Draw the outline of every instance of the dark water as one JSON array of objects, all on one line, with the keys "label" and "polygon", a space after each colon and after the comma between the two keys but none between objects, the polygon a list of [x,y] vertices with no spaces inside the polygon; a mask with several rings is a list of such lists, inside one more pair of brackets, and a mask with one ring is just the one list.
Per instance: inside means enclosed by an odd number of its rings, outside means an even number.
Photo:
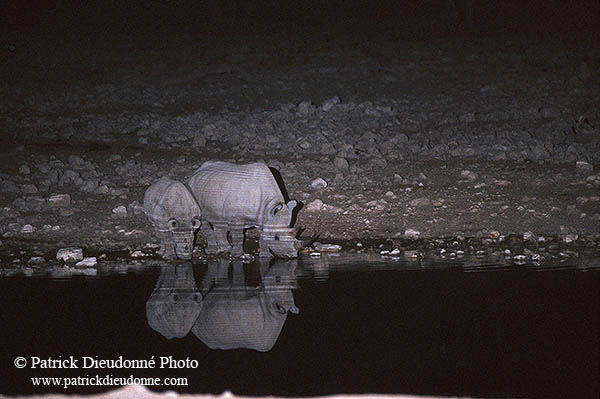
[{"label": "dark water", "polygon": [[[58,280],[42,277],[13,277],[0,279],[0,298],[3,307],[0,318],[0,394],[100,392],[114,387],[33,387],[31,377],[92,377],[96,375],[187,378],[187,386],[149,389],[216,394],[228,389],[237,394],[303,396],[338,393],[401,393],[498,397],[599,397],[600,366],[600,269],[597,263],[563,264],[542,268],[531,265],[507,266],[460,261],[449,263],[386,262],[367,258],[324,257],[319,259],[303,258],[298,261],[252,264],[220,262],[158,266],[144,272],[92,278],[76,277]],[[147,360],[154,356],[158,364],[153,368],[124,369],[91,367],[83,370],[83,358]],[[79,369],[31,369],[32,357],[66,359],[78,360]],[[159,358],[192,361],[181,368],[159,368]],[[29,362],[24,369],[15,368],[14,360],[21,356]]]}]

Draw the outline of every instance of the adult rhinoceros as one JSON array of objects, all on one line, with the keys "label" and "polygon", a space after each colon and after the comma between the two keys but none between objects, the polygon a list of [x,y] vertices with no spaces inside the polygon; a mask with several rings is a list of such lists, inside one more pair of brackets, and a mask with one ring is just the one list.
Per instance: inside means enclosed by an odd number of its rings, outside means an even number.
[{"label": "adult rhinoceros", "polygon": [[208,161],[203,164],[189,180],[188,185],[196,198],[202,211],[202,224],[201,231],[207,240],[207,253],[228,252],[233,256],[239,256],[243,254],[244,229],[255,227],[260,231],[260,257],[278,256],[285,257],[296,257],[303,244],[300,240],[296,239],[296,231],[291,228],[292,212],[298,203],[294,200],[286,201],[269,167],[263,162],[247,164],[236,164],[218,161]]}]

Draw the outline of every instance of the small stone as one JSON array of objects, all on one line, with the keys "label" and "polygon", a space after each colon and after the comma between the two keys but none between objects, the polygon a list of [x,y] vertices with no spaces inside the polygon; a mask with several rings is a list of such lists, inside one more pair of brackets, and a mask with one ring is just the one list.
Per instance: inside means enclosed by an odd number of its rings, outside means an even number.
[{"label": "small stone", "polygon": [[579,238],[577,234],[566,234],[563,238],[564,242],[568,244],[571,243],[575,242]]},{"label": "small stone", "polygon": [[206,147],[207,141],[205,137],[201,135],[196,135],[194,138],[192,146],[196,148]]},{"label": "small stone", "polygon": [[140,215],[144,213],[143,205],[139,203],[141,202],[138,201],[136,200],[129,204],[127,209],[129,213],[133,213],[135,215]]},{"label": "small stone", "polygon": [[349,164],[347,160],[343,157],[336,157],[334,160],[334,166],[339,169],[347,169],[349,168]]},{"label": "small stone", "polygon": [[34,184],[26,184],[22,186],[21,191],[26,194],[33,194],[38,193],[38,189],[36,185]]},{"label": "small stone", "polygon": [[83,249],[75,247],[70,247],[66,248],[62,248],[58,250],[56,257],[57,260],[61,260],[65,262],[77,261],[81,261],[83,258]]},{"label": "small stone", "polygon": [[15,193],[19,191],[19,189],[15,183],[8,179],[6,180],[1,181],[0,186],[0,192],[4,192]]},{"label": "small stone", "polygon": [[469,170],[462,170],[461,173],[461,178],[466,179],[470,181],[473,181],[477,179],[477,175],[473,172]]},{"label": "small stone", "polygon": [[121,159],[121,155],[117,154],[111,154],[108,159],[109,162],[113,162],[117,161]]},{"label": "small stone", "polygon": [[304,115],[312,113],[316,108],[314,104],[309,100],[301,102],[298,106],[298,111],[296,112],[300,115]]},{"label": "small stone", "polygon": [[306,205],[305,210],[308,212],[315,212],[323,210],[324,204],[321,199],[315,199]]},{"label": "small stone", "polygon": [[97,262],[97,258],[95,257],[86,257],[82,260],[80,261],[75,264],[76,267],[92,267],[96,266]]},{"label": "small stone", "polygon": [[406,250],[404,253],[404,257],[409,258],[415,259],[419,257],[420,252],[417,250]]},{"label": "small stone", "polygon": [[92,179],[85,181],[79,188],[80,191],[85,192],[92,192],[98,188],[99,184],[97,179]]},{"label": "small stone", "polygon": [[585,161],[576,161],[576,169],[585,172],[592,172],[593,170],[593,165]]},{"label": "small stone", "polygon": [[414,229],[410,229],[410,228],[405,230],[404,235],[407,238],[415,239],[419,237],[421,233],[418,231]]},{"label": "small stone", "polygon": [[63,207],[70,206],[71,200],[71,196],[68,194],[52,194],[47,200],[50,207]]},{"label": "small stone", "polygon": [[339,252],[343,249],[340,245],[334,244],[325,244],[317,242],[315,242],[314,245],[316,251],[327,252]]},{"label": "small stone", "polygon": [[383,195],[388,199],[397,199],[397,197],[392,191],[388,191]]},{"label": "small stone", "polygon": [[336,104],[340,103],[340,98],[337,96],[334,97],[329,99],[324,102],[321,107],[323,111],[327,112],[331,110]]},{"label": "small stone", "polygon": [[113,209],[112,208],[112,213],[116,214],[118,216],[127,216],[128,212],[126,207],[122,205],[121,205],[119,206],[118,206]]},{"label": "small stone", "polygon": [[320,189],[324,188],[328,186],[327,182],[323,179],[319,177],[311,182],[311,187],[314,189]]},{"label": "small stone", "polygon": [[133,258],[135,258],[146,257],[147,255],[143,252],[141,250],[137,250],[133,252],[132,252],[130,256]]},{"label": "small stone", "polygon": [[34,256],[29,259],[28,264],[31,264],[38,265],[46,263],[46,259],[42,257],[38,256]]},{"label": "small stone", "polygon": [[59,211],[59,215],[63,217],[68,217],[73,215],[74,214],[74,210],[71,208],[60,208]]},{"label": "small stone", "polygon": [[531,231],[528,231],[523,233],[523,239],[527,241],[530,240],[535,240],[535,236],[534,235]]},{"label": "small stone", "polygon": [[100,194],[107,194],[111,191],[109,187],[105,184],[98,187],[94,190],[95,193]]},{"label": "small stone", "polygon": [[429,198],[425,197],[420,197],[422,198],[417,198],[411,201],[410,201],[409,205],[415,207],[420,207],[427,206],[431,205],[431,201]]},{"label": "small stone", "polygon": [[26,233],[31,233],[36,231],[36,228],[33,226],[29,224],[27,224],[22,227],[20,232],[23,233],[28,234]]},{"label": "small stone", "polygon": [[309,149],[311,146],[310,142],[306,141],[307,140],[303,140],[297,145],[303,149]]}]

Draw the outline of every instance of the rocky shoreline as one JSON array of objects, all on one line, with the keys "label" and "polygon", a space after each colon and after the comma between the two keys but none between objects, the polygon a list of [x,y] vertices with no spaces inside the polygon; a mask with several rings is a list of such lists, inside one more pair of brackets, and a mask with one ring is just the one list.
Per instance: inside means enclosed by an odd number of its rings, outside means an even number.
[{"label": "rocky shoreline", "polygon": [[[4,268],[43,267],[52,263],[59,248],[80,247],[98,257],[116,258],[151,249],[157,241],[141,207],[144,190],[159,177],[167,175],[184,181],[209,158],[241,163],[262,160],[280,172],[289,197],[303,202],[295,223],[326,242],[343,244],[345,250],[355,250],[356,242],[372,242],[372,251],[429,247],[439,239],[438,251],[458,242],[458,250],[476,253],[504,237],[531,258],[524,249],[555,246],[558,251],[599,250],[600,200],[600,85],[598,48],[593,39],[556,38],[542,42],[504,37],[489,41],[434,40],[400,45],[393,43],[330,42],[317,48],[288,49],[263,41],[198,42],[191,39],[146,49],[137,42],[125,42],[115,48],[97,46],[95,53],[68,43],[50,55],[33,43],[22,43],[2,67],[9,84],[0,88],[3,105],[0,126],[8,138],[0,166],[0,258]],[[35,257],[45,258],[43,262],[28,264]],[[69,64],[59,64],[67,55]]]}]

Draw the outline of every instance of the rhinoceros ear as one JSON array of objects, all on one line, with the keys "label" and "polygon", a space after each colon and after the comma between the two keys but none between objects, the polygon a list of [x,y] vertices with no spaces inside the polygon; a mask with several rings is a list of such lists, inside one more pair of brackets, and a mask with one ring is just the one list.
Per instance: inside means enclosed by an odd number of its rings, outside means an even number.
[{"label": "rhinoceros ear", "polygon": [[287,203],[287,207],[288,207],[290,211],[294,211],[293,210],[297,205],[297,201],[295,200],[291,200]]}]

